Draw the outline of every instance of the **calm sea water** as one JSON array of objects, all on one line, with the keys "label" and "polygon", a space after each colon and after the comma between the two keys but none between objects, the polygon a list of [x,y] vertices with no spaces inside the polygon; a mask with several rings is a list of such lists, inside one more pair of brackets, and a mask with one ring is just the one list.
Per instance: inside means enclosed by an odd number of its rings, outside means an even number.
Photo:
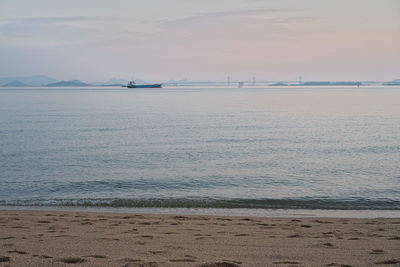
[{"label": "calm sea water", "polygon": [[364,88],[202,88],[125,89],[119,88],[33,88],[27,89],[5,88],[0,90],[0,206],[26,205],[144,207],[314,209],[343,209],[400,210],[400,88],[369,87]]}]

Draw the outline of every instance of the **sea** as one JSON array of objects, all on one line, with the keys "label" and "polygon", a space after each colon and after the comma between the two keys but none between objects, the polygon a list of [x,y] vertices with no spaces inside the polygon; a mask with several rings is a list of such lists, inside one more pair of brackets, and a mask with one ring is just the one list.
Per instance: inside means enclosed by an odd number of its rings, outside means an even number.
[{"label": "sea", "polygon": [[14,88],[4,87],[0,89],[0,209],[49,209],[198,214],[273,216],[325,216],[400,217],[400,87],[264,87],[176,87],[152,89],[132,89],[113,87],[80,87],[68,88],[30,87]]}]

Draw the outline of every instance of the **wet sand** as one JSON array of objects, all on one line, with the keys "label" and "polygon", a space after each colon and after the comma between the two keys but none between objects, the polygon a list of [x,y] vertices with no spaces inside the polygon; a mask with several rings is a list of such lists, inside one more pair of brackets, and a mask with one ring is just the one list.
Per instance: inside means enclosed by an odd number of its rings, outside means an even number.
[{"label": "wet sand", "polygon": [[206,216],[156,215],[50,211],[0,211],[0,266],[166,266],[201,266],[205,267],[260,266],[400,266],[400,218],[355,219],[345,218],[277,218]]}]

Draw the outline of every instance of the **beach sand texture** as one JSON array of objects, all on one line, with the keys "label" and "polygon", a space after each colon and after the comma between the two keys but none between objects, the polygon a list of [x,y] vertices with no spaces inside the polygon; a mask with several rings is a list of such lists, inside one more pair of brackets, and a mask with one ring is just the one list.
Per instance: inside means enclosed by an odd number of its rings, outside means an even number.
[{"label": "beach sand texture", "polygon": [[400,218],[357,219],[343,218],[278,218],[158,215],[49,211],[0,211],[0,266],[166,266],[206,266],[210,267],[255,266],[400,266]]}]

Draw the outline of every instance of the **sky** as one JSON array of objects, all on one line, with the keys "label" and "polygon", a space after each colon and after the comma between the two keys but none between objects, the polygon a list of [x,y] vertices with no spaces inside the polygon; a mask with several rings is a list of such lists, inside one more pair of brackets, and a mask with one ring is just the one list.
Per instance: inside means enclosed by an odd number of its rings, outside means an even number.
[{"label": "sky", "polygon": [[21,76],[42,74],[62,80],[77,79],[84,81],[105,81],[113,77],[161,82],[176,79],[225,81],[229,75],[232,80],[251,80],[254,76],[258,80],[297,80],[300,75],[303,80],[340,80],[344,81],[367,80],[385,81],[400,78],[400,0],[337,0],[333,1],[309,0],[97,0],[0,0],[0,76]]}]

